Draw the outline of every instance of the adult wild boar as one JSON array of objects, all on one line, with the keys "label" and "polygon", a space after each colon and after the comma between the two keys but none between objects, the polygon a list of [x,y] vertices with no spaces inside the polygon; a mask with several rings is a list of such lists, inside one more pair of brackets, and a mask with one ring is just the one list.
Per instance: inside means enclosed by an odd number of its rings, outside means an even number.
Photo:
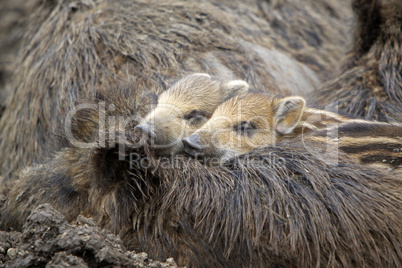
[{"label": "adult wild boar", "polygon": [[382,1],[377,0],[373,1],[359,0],[354,2],[354,8],[357,14],[358,22],[353,50],[345,59],[336,78],[326,83],[319,89],[311,93],[313,103],[324,106],[332,110],[353,115],[367,119],[388,122],[402,122],[402,6],[402,2],[398,0]]},{"label": "adult wild boar", "polygon": [[27,20],[27,26],[18,56],[15,60],[15,70],[6,107],[0,120],[0,151],[8,153],[0,155],[0,174],[44,160],[50,153],[67,144],[57,140],[63,130],[65,117],[77,100],[94,100],[100,87],[110,84],[131,82],[137,101],[144,103],[152,96],[160,93],[173,81],[189,73],[204,72],[227,79],[243,79],[253,87],[265,87],[274,92],[304,94],[318,87],[323,80],[325,72],[331,71],[348,48],[350,23],[353,17],[348,0],[336,1],[272,1],[255,0],[249,1],[220,1],[212,0],[199,2],[174,0],[162,1],[101,0],[97,1],[46,1],[37,8],[32,7],[27,13],[32,15]]},{"label": "adult wild boar", "polygon": [[[196,160],[183,157],[167,158],[154,158],[146,143],[140,148],[137,143],[143,141],[127,128],[124,134],[117,128],[115,133],[103,133],[106,138],[106,146],[89,148],[69,147],[58,152],[52,159],[27,169],[14,180],[15,185],[7,195],[7,199],[0,211],[1,227],[19,230],[31,211],[39,204],[50,203],[72,222],[79,214],[93,218],[98,225],[119,234],[126,246],[136,251],[146,251],[152,259],[163,260],[172,256],[178,264],[194,267],[260,267],[275,266],[284,267],[349,266],[363,267],[370,266],[400,266],[402,258],[400,246],[402,239],[400,220],[402,216],[401,179],[386,172],[353,163],[341,151],[334,160],[330,155],[323,159],[305,150],[306,141],[298,140],[256,150],[227,161],[225,165],[207,167]],[[76,113],[73,123],[73,136],[100,144],[98,133],[99,114],[83,109]],[[106,117],[133,114],[139,107],[133,106],[128,99],[130,88],[113,89],[123,95],[102,96],[101,102],[118,104],[115,109],[105,109]],[[310,148],[319,148],[322,143],[310,143]],[[120,139],[119,135],[125,135],[127,139]],[[131,125],[139,123],[132,120]]]}]

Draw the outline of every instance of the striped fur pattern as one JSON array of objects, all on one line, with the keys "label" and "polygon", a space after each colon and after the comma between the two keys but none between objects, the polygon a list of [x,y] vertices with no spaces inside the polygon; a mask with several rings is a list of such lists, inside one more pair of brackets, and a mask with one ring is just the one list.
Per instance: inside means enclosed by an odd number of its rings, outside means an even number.
[{"label": "striped fur pattern", "polygon": [[349,118],[329,111],[311,108],[306,108],[302,117],[300,124],[301,128],[296,128],[294,134],[307,134],[306,138],[315,142],[328,143],[330,148],[338,148],[363,164],[368,164],[373,166],[395,170],[402,172],[402,124],[396,123],[388,123]]},{"label": "striped fur pattern", "polygon": [[[358,120],[351,120],[338,126],[337,126],[315,132],[309,139],[315,141],[331,143],[337,145],[339,149],[359,160],[360,163],[386,168],[395,169],[400,172],[402,172],[402,124],[391,124],[376,122],[362,122]],[[339,138],[327,138],[335,135]]]},{"label": "striped fur pattern", "polygon": [[[80,214],[94,219],[98,226],[106,228],[119,235],[128,249],[138,252],[147,252],[150,259],[164,260],[172,256],[179,266],[196,267],[400,267],[402,262],[401,240],[402,236],[400,221],[402,217],[402,202],[400,192],[402,181],[386,172],[354,163],[342,152],[338,156],[338,165],[332,165],[305,149],[307,143],[310,148],[320,148],[323,144],[295,139],[283,139],[275,146],[260,148],[233,159],[220,166],[203,165],[197,160],[181,156],[173,158],[154,158],[148,146],[132,148],[128,143],[135,142],[140,138],[129,132],[122,133],[128,138],[122,145],[116,135],[105,134],[106,140],[104,147],[97,146],[90,148],[67,147],[45,163],[27,169],[11,180],[15,184],[6,195],[7,199],[0,209],[0,228],[21,230],[27,217],[40,204],[49,203],[62,213],[69,221],[74,221]],[[82,140],[100,143],[98,132],[99,113],[81,110],[74,121],[73,134]],[[109,103],[118,104],[115,109],[105,109],[106,117],[124,115],[129,118],[142,107],[133,105],[129,98],[130,87],[110,91],[122,93],[102,96],[99,101],[106,101],[106,108],[110,107]],[[119,159],[123,144],[127,155],[124,161]]]},{"label": "striped fur pattern", "polygon": [[196,130],[203,125],[212,114],[218,105],[236,95],[247,91],[249,87],[248,83],[242,80],[231,80],[225,81],[214,78],[205,73],[196,73],[184,77],[178,81],[167,90],[160,94],[156,107],[149,112],[136,128],[151,138],[151,144],[154,149],[156,154],[160,156],[180,153],[183,149],[181,139],[186,136],[190,135]]},{"label": "striped fur pattern", "polygon": [[[281,97],[258,93],[246,93],[222,104],[206,124],[182,143],[194,142],[193,148],[202,148],[196,152],[207,157],[218,157],[224,160],[250,151],[259,146],[278,144],[282,141],[300,137],[304,140],[324,143],[334,153],[338,150],[345,152],[353,159],[360,163],[400,171],[402,164],[402,124],[377,122],[358,119],[353,119],[328,111],[305,107],[301,97]],[[194,150],[187,148],[186,153],[195,155]],[[240,123],[244,126],[240,132],[238,128]]]}]

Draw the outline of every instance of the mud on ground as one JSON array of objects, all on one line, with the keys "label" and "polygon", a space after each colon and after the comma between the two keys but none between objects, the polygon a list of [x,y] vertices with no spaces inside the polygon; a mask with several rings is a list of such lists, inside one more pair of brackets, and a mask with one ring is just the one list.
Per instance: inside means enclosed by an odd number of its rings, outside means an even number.
[{"label": "mud on ground", "polygon": [[173,259],[169,259],[165,262],[154,261],[148,258],[146,252],[138,253],[126,250],[120,238],[108,231],[97,227],[91,219],[79,216],[74,224],[69,224],[61,214],[48,204],[44,204],[37,207],[28,218],[24,226],[23,232],[0,232],[0,267],[178,267]]}]

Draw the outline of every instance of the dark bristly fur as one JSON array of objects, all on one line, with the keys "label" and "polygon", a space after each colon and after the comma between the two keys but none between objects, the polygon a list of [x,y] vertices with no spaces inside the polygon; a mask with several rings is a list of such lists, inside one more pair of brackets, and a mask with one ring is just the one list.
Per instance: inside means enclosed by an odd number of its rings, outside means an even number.
[{"label": "dark bristly fur", "polygon": [[40,0],[24,1],[26,0],[17,0],[11,1],[1,0],[0,3],[0,119],[5,108],[7,101],[7,99],[12,92],[12,76],[16,69],[17,65],[15,60],[17,56],[21,41],[23,38],[27,24],[27,17],[29,17],[30,11],[38,6]]},{"label": "dark bristly fur", "polygon": [[346,59],[339,75],[333,80],[328,82],[311,94],[313,102],[331,109],[369,119],[388,122],[402,122],[402,2],[398,0],[381,1],[377,0],[356,0],[353,5],[358,17],[358,24],[354,49]]},{"label": "dark bristly fur", "polygon": [[332,69],[348,48],[350,24],[352,14],[349,0],[336,1],[328,0],[318,2],[306,0],[296,2],[288,0],[278,3],[259,0],[246,1],[234,0],[217,1],[213,0],[199,2],[175,0],[161,1],[133,1],[129,0],[109,1],[45,1],[38,7],[28,9],[27,27],[24,31],[25,37],[20,46],[19,56],[14,60],[16,68],[7,94],[9,98],[0,123],[0,151],[8,154],[0,154],[0,173],[14,171],[20,167],[44,160],[51,152],[60,147],[52,134],[63,127],[64,118],[76,100],[87,99],[93,100],[97,89],[108,83],[132,82],[134,89],[145,96],[158,94],[174,81],[188,73],[203,72],[229,79],[245,79],[253,88],[265,86],[275,92],[290,93],[292,88],[302,94],[319,86],[319,80],[324,78],[324,72]]},{"label": "dark bristly fur", "polygon": [[[178,264],[196,267],[396,267],[402,266],[401,237],[402,202],[400,192],[402,180],[385,172],[351,163],[347,156],[340,154],[336,164],[305,151],[305,144],[298,140],[272,147],[259,149],[233,160],[223,167],[204,166],[200,162],[182,157],[171,159],[155,159],[146,143],[133,135],[128,129],[137,123],[135,115],[143,115],[148,94],[159,93],[174,79],[189,72],[200,71],[216,74],[231,70],[235,77],[243,78],[253,86],[259,87],[263,84],[276,92],[280,91],[279,83],[266,68],[266,62],[259,56],[255,45],[272,48],[309,66],[320,76],[333,67],[344,48],[341,38],[347,30],[342,24],[348,13],[342,1],[246,1],[193,2],[189,1],[46,1],[33,14],[15,74],[12,93],[0,122],[1,172],[15,171],[10,180],[10,189],[2,188],[7,199],[0,209],[0,224],[2,229],[9,228],[19,229],[31,211],[39,204],[50,203],[71,221],[79,214],[94,218],[97,224],[119,234],[128,247],[137,251],[146,250],[154,260],[174,257]],[[80,110],[73,121],[72,133],[81,142],[95,142],[92,148],[76,148],[67,141],[54,145],[53,130],[61,129],[66,114],[77,100],[84,100],[88,103],[106,102],[106,115],[127,117],[127,129],[105,134],[106,144],[99,140],[99,114],[89,110]],[[65,146],[44,163],[16,172],[17,168],[49,157],[47,149],[53,150]],[[129,162],[129,153],[135,153],[148,160],[142,163]],[[124,84],[131,80],[130,87],[109,87],[110,83]],[[144,147],[134,148],[135,143],[141,143]],[[319,148],[320,144],[311,144],[311,148]],[[127,154],[124,161],[118,159],[123,154]],[[119,136],[130,137],[120,141]]]},{"label": "dark bristly fur", "polygon": [[[148,252],[151,258],[162,260],[172,256],[179,264],[194,267],[265,267],[269,266],[295,267],[329,266],[333,267],[400,266],[402,260],[400,219],[402,215],[402,202],[400,194],[402,180],[374,169],[353,164],[347,156],[337,155],[338,164],[331,164],[330,156],[324,159],[305,151],[306,141],[296,140],[276,146],[258,149],[231,161],[226,166],[218,167],[203,166],[199,161],[182,157],[170,159],[155,159],[145,146],[136,149],[131,146],[139,140],[128,131],[126,141],[113,140],[107,135],[106,146],[83,149],[73,147],[65,148],[49,161],[25,171],[15,183],[1,212],[1,226],[19,229],[30,212],[37,204],[50,203],[72,221],[79,214],[94,218],[99,225],[119,234],[128,247],[135,250]],[[92,133],[97,133],[97,114],[81,111],[75,120],[74,135],[78,137],[84,125],[86,130],[82,140],[94,141]],[[101,101],[118,104],[116,110],[106,110],[107,114],[130,116],[137,109],[129,106],[128,98],[115,96],[102,96]],[[132,161],[130,169],[129,153],[136,153],[148,162]],[[118,160],[119,148],[124,142],[126,161]],[[320,143],[308,145],[312,148],[320,148]]]}]

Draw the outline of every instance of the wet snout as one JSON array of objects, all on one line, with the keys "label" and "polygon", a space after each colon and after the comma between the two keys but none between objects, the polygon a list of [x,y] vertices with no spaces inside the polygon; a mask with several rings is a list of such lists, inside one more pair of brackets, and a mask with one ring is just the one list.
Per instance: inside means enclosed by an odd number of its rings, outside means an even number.
[{"label": "wet snout", "polygon": [[150,138],[155,138],[156,134],[155,133],[155,129],[154,125],[148,122],[141,124],[136,126],[134,129],[135,130],[140,132],[144,135],[148,136]]},{"label": "wet snout", "polygon": [[200,137],[196,134],[194,134],[182,139],[182,142],[184,147],[184,151],[188,154],[195,157],[198,155],[202,154],[203,151],[202,146],[199,140],[200,140]]}]

